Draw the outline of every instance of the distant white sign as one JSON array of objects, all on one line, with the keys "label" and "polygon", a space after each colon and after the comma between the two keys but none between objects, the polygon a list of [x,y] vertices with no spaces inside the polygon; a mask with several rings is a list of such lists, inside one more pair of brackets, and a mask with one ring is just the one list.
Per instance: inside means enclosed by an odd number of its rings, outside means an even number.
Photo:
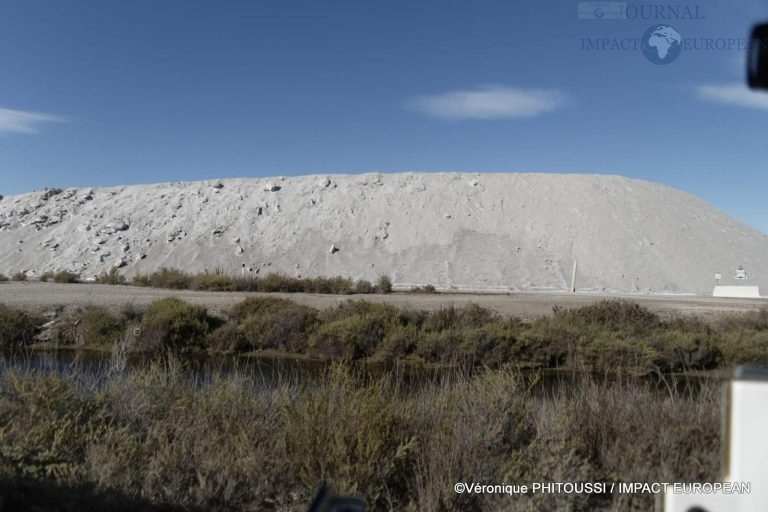
[{"label": "distant white sign", "polygon": [[718,273],[717,272],[714,276],[715,281],[716,280],[718,280],[722,279],[722,275]]}]

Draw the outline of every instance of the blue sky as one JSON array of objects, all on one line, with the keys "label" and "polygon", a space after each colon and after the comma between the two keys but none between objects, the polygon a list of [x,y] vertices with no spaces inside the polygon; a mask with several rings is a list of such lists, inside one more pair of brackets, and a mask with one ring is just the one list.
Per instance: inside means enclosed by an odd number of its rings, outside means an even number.
[{"label": "blue sky", "polygon": [[[639,39],[652,24],[669,24],[684,38],[746,38],[751,23],[768,18],[768,3],[758,2],[678,4],[699,7],[700,19],[578,19],[578,2],[503,1],[250,1],[136,0],[130,1],[0,1],[0,194],[15,194],[45,187],[94,186],[218,178],[379,171],[529,171],[610,173],[661,182],[691,192],[762,231],[768,233],[768,148],[764,134],[768,116],[768,94],[751,93],[744,88],[743,50],[684,50],[674,62],[661,66],[647,61],[639,50],[584,50],[584,39]],[[626,2],[635,7],[654,3]]]}]

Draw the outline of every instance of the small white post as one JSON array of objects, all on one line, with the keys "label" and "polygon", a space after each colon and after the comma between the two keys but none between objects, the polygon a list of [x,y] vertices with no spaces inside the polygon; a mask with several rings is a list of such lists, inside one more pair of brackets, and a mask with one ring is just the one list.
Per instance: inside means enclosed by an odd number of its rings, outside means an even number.
[{"label": "small white post", "polygon": [[574,260],[572,275],[571,286],[571,292],[575,293],[576,289],[576,283],[577,263],[577,259]]}]

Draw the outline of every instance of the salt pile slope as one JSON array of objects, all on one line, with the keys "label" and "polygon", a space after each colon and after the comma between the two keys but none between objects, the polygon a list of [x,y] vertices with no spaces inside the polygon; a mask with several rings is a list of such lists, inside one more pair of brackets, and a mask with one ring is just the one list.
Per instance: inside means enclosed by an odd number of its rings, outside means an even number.
[{"label": "salt pile slope", "polygon": [[768,291],[768,236],[732,218],[696,197],[660,184],[603,175],[436,173],[333,175],[259,179],[244,179],[37,192],[0,199],[0,273],[28,272],[33,276],[47,270],[68,269],[88,278],[117,265],[126,276],[170,266],[193,272],[219,268],[237,274],[245,266],[262,275],[273,270],[293,276],[339,275],[370,279],[387,273],[397,285],[433,284],[439,288],[470,290],[569,289],[573,260],[578,259],[577,288],[596,291],[711,294],[714,273],[722,273],[727,285],[738,264],[749,270],[750,283]]}]

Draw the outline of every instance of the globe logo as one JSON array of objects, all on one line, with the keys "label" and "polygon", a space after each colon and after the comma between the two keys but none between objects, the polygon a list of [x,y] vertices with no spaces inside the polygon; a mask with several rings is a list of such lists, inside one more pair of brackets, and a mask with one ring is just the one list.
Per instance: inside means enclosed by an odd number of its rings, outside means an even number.
[{"label": "globe logo", "polygon": [[670,63],[677,59],[681,52],[681,36],[675,29],[667,25],[654,25],[645,31],[641,39],[641,46],[643,55],[651,62],[658,65],[665,65]]},{"label": "globe logo", "polygon": [[604,13],[603,9],[598,7],[598,8],[595,9],[593,15],[594,13],[595,18],[601,19],[604,15]]}]

